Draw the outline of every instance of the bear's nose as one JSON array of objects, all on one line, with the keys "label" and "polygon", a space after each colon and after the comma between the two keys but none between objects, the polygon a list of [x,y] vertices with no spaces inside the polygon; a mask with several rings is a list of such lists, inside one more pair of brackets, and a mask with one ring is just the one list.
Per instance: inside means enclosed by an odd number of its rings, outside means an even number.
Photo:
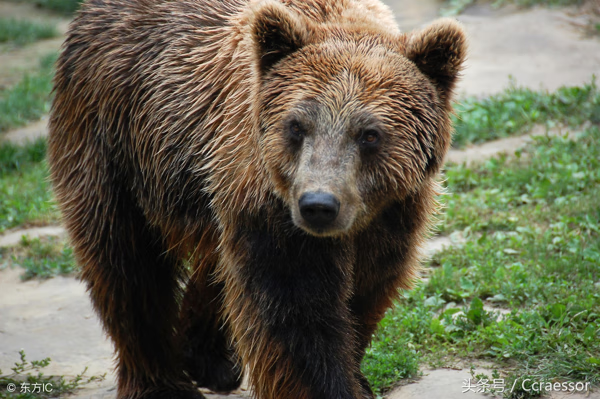
[{"label": "bear's nose", "polygon": [[309,192],[302,195],[299,200],[299,208],[302,216],[312,227],[321,228],[325,227],[336,219],[340,206],[340,202],[334,195],[322,192]]}]

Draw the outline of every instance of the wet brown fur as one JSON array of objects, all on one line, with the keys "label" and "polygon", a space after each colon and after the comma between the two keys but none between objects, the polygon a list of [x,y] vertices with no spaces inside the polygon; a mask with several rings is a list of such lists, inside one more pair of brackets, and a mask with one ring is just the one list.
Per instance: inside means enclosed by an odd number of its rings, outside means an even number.
[{"label": "wet brown fur", "polygon": [[[409,288],[419,266],[419,252],[437,206],[434,197],[439,190],[435,179],[451,140],[451,94],[465,55],[464,33],[454,21],[441,20],[420,32],[400,34],[388,9],[376,0],[157,1],[89,0],[72,24],[58,63],[49,137],[49,158],[56,196],[94,305],[117,349],[118,398],[202,398],[194,384],[227,391],[239,385],[242,364],[248,367],[256,396],[263,399],[372,398],[368,384],[360,371],[360,362],[378,323],[401,288]],[[334,227],[320,232],[305,225],[296,208],[299,196],[308,190],[326,190],[341,198],[340,214]],[[367,151],[357,143],[366,126],[375,123],[383,134],[377,148]],[[291,143],[287,131],[290,118],[303,122],[304,135],[300,143]]]}]

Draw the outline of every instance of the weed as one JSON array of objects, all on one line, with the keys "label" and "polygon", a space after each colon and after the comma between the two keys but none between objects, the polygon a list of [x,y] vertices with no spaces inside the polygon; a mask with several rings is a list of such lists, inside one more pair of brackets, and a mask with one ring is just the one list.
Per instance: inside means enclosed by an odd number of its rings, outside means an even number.
[{"label": "weed", "polygon": [[10,18],[0,18],[0,43],[9,42],[20,46],[37,41],[37,40],[51,38],[57,36],[58,33],[55,26],[51,24],[36,22],[25,20],[19,20]]},{"label": "weed", "polygon": [[45,376],[41,370],[50,364],[51,359],[47,358],[37,361],[27,361],[25,352],[21,349],[20,353],[20,361],[15,363],[15,367],[12,368],[13,373],[5,375],[0,371],[0,399],[42,399],[60,397],[71,394],[77,389],[84,385],[94,381],[100,381],[104,379],[106,375],[94,376],[88,378],[84,378],[87,368],[81,373],[72,378],[68,379],[63,376]]}]

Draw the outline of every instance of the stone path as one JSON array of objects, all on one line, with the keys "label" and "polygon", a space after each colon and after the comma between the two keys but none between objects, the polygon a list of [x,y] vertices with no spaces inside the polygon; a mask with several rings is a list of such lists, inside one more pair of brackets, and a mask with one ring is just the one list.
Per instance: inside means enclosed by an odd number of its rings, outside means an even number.
[{"label": "stone path", "polygon": [[[590,81],[592,74],[600,75],[600,39],[582,37],[582,32],[571,24],[573,11],[536,8],[524,11],[509,7],[496,11],[487,5],[476,5],[457,18],[465,25],[470,38],[470,56],[458,92],[462,95],[485,95],[498,92],[507,86],[509,74],[514,76],[518,84],[536,89],[542,87],[552,90],[562,85],[578,85]],[[110,372],[112,368],[112,346],[104,335],[82,284],[74,278],[58,277],[44,281],[20,282],[18,269],[0,270],[0,369],[7,371],[18,358],[18,350],[24,348],[30,361],[50,357],[54,359],[46,373],[73,376],[88,367],[88,375],[97,375],[109,371],[104,381],[91,383],[72,398],[115,399],[114,376]],[[401,386],[387,396],[394,399],[433,398],[482,398],[482,394],[462,393],[464,379],[469,378],[469,370],[424,370],[424,376],[417,383]],[[43,41],[9,53],[0,52],[0,87],[12,84],[26,71],[35,66],[40,56],[59,48],[62,38]],[[387,0],[395,12],[404,31],[422,26],[437,16],[441,2],[437,0]],[[448,156],[448,161],[469,163],[482,161],[503,151],[511,152],[529,140],[528,136],[505,139],[460,151],[452,150]],[[40,228],[10,231],[0,237],[0,246],[17,246],[22,234],[33,236],[65,236],[61,226],[49,226]],[[44,120],[3,135],[0,139],[21,143],[48,134]],[[0,14],[46,19],[48,15],[29,5],[0,1]],[[449,237],[436,237],[428,245],[427,252],[431,254],[452,243]],[[69,21],[53,17],[63,34]],[[249,391],[242,391],[228,397],[233,399],[247,397]],[[600,399],[600,393],[593,393],[586,398]],[[206,395],[211,398],[223,397],[218,395]],[[583,396],[570,395],[576,399]]]},{"label": "stone path", "polygon": [[524,135],[504,138],[461,149],[450,149],[446,157],[446,161],[458,164],[464,163],[468,165],[479,163],[498,155],[503,154],[511,155],[518,149],[523,147],[530,142],[537,136],[550,136],[565,135],[570,138],[573,134],[567,129],[557,127],[547,130],[544,126],[536,125],[529,132]]},{"label": "stone path", "polygon": [[[469,388],[468,381],[471,377],[469,369],[467,368],[461,370],[449,369],[424,370],[424,376],[416,383],[405,385],[391,392],[386,399],[490,399],[492,395],[479,393],[478,394],[475,380],[471,379],[472,388]],[[600,399],[600,394],[596,392],[588,394],[584,393],[579,393],[567,394],[559,392],[554,392],[546,398],[557,399],[562,399],[566,398],[577,399]],[[511,391],[512,387],[499,384],[506,392]],[[480,369],[475,372],[485,371],[487,375],[491,374],[488,370]]]},{"label": "stone path", "polygon": [[[23,282],[19,279],[23,271],[15,267],[0,271],[0,369],[7,372],[19,358],[18,350],[24,349],[29,360],[38,360],[49,357],[53,360],[43,373],[47,375],[61,375],[73,377],[87,368],[86,376],[107,374],[103,381],[90,383],[71,397],[81,399],[114,399],[116,395],[113,367],[112,345],[103,333],[102,328],[88,298],[84,284],[73,277],[57,277],[43,281],[33,280]],[[210,398],[220,398],[222,395],[206,395]]]},{"label": "stone path", "polygon": [[469,35],[470,49],[463,80],[458,87],[458,93],[477,96],[499,92],[506,88],[509,75],[513,77],[518,85],[538,89],[543,88],[552,91],[564,85],[573,86],[590,82],[593,74],[600,76],[600,41],[598,37],[584,38],[581,30],[569,22],[575,17],[558,9],[535,8],[522,11],[509,7],[496,11],[488,5],[477,5],[468,9],[458,18],[465,26]]},{"label": "stone path", "polygon": [[4,234],[0,235],[0,247],[13,247],[19,245],[23,236],[26,236],[31,239],[42,237],[62,237],[66,236],[65,229],[61,226],[46,226],[42,227],[38,227],[22,229],[18,228],[7,231]]},{"label": "stone path", "polygon": [[48,116],[44,116],[41,120],[30,124],[24,127],[13,130],[6,133],[0,139],[7,141],[17,144],[24,144],[30,141],[34,141],[38,138],[47,136],[48,132],[47,124],[48,120]]}]

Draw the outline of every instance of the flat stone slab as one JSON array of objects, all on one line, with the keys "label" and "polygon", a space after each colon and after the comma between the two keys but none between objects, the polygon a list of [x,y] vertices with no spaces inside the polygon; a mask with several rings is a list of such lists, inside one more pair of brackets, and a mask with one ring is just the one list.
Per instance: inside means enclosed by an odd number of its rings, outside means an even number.
[{"label": "flat stone slab", "polygon": [[[438,369],[434,370],[424,370],[424,376],[415,383],[402,386],[392,391],[387,397],[389,399],[436,399],[440,398],[447,399],[489,399],[493,396],[478,391],[477,381],[471,378],[470,371],[467,369],[460,370],[446,369]],[[600,392],[550,392],[542,397],[556,399],[600,399]],[[512,387],[499,383],[498,387],[502,386],[505,391],[510,391]],[[492,372],[486,372],[488,376]],[[486,370],[476,370],[479,372]]]},{"label": "flat stone slab", "polygon": [[[0,270],[0,349],[0,368],[5,374],[20,359],[18,351],[24,349],[28,360],[39,360],[50,357],[52,360],[49,366],[43,369],[44,375],[61,375],[72,378],[83,371],[87,367],[86,377],[96,376],[106,374],[104,381],[89,383],[70,397],[81,399],[116,399],[115,378],[113,372],[113,346],[105,335],[88,297],[85,286],[81,281],[71,277],[55,277],[44,281],[32,280],[24,282],[19,279],[23,271],[19,267]],[[247,397],[243,390],[238,393],[226,396],[233,399]],[[223,395],[206,394],[208,398],[223,398]]]},{"label": "flat stone slab", "polygon": [[[552,91],[564,85],[579,85],[590,82],[593,74],[600,76],[600,40],[596,37],[584,37],[583,31],[572,23],[576,19],[569,14],[577,13],[577,8],[548,8],[538,7],[523,9],[508,5],[498,9],[493,8],[489,3],[471,5],[460,15],[456,17],[464,26],[468,35],[469,52],[462,78],[458,85],[457,92],[459,96],[466,95],[482,96],[501,92],[509,85],[509,75],[513,77],[518,85],[536,89],[544,88]],[[439,17],[439,10],[444,2],[437,0],[383,0],[395,14],[401,30],[405,32],[422,27]]]},{"label": "flat stone slab", "polygon": [[34,141],[38,138],[42,137],[46,137],[48,134],[48,129],[47,125],[48,121],[48,117],[44,116],[41,120],[31,123],[24,127],[15,129],[7,132],[1,137],[2,141],[7,141],[12,143],[22,145]]},{"label": "flat stone slab", "polygon": [[509,75],[515,79],[517,85],[537,89],[541,88],[553,91],[562,86],[582,85],[591,81],[592,75],[600,76],[600,40],[596,38],[586,38],[581,31],[570,24],[567,14],[560,9],[535,8],[508,13],[504,10],[493,10],[489,4],[482,4],[470,8],[457,18],[465,25],[469,39],[469,53],[462,79],[458,86],[457,93],[478,96],[500,92],[507,87]]},{"label": "flat stone slab", "polygon": [[7,371],[19,358],[18,350],[24,349],[29,360],[38,360],[49,357],[53,360],[44,373],[49,374],[74,376],[82,372],[88,366],[87,376],[103,374],[112,369],[112,346],[104,334],[86,292],[85,285],[75,278],[58,276],[47,280],[37,280],[21,281],[20,276],[24,271],[20,268],[16,267],[0,270],[0,348],[0,369]]}]

